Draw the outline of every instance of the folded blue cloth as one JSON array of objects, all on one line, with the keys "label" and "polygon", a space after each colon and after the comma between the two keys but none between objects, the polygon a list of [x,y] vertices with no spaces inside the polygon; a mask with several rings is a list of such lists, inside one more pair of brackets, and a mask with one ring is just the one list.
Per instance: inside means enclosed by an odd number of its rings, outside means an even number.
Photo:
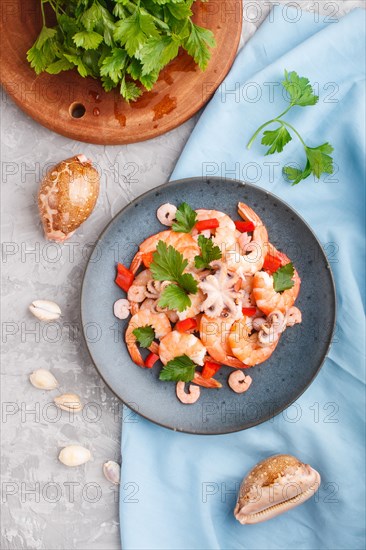
[{"label": "folded blue cloth", "polygon": [[[365,280],[363,250],[364,240],[365,52],[364,11],[356,10],[337,23],[314,22],[314,14],[303,14],[298,22],[289,10],[285,19],[279,6],[238,56],[230,73],[205,110],[195,128],[172,175],[172,179],[207,174],[241,178],[265,188],[285,199],[305,218],[327,250],[336,281],[338,305],[337,332],[329,355],[317,379],[288,412],[249,430],[224,436],[197,436],[171,432],[140,418],[135,422],[124,421],[122,433],[122,475],[120,511],[122,545],[124,549],[358,549],[365,548],[364,531],[364,358],[363,293]],[[287,513],[263,524],[242,527],[234,518],[233,513],[239,482],[255,463],[275,453],[291,453],[309,463],[321,473],[322,481],[318,494],[306,503]],[[281,168],[287,162],[306,162],[300,144],[295,138],[281,155],[266,157],[259,138],[249,152],[245,148],[248,139],[260,124],[283,111],[287,104],[276,87],[269,84],[281,82],[285,68],[306,76],[319,87],[320,102],[314,107],[295,108],[288,116],[308,143],[314,146],[329,140],[335,147],[336,172],[317,183],[312,177],[293,188],[282,179]],[[275,95],[271,101],[269,93],[272,88]]]}]

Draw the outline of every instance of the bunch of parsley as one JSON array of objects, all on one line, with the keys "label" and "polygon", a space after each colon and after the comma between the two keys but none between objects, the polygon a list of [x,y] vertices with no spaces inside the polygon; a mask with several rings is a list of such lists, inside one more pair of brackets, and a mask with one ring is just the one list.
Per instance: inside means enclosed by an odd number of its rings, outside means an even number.
[{"label": "bunch of parsley", "polygon": [[[100,79],[106,92],[118,87],[125,100],[134,102],[143,92],[141,85],[147,90],[151,90],[159,75],[161,69],[177,56],[180,47],[184,48],[203,71],[206,67],[211,54],[209,48],[215,46],[215,40],[212,32],[193,23],[191,8],[194,0],[40,0],[43,20],[43,26],[37,40],[27,53],[27,59],[37,74],[45,71],[51,74],[57,74],[62,71],[76,68],[82,77],[89,76]],[[55,13],[57,24],[53,27],[47,27],[44,5],[49,5]]]}]

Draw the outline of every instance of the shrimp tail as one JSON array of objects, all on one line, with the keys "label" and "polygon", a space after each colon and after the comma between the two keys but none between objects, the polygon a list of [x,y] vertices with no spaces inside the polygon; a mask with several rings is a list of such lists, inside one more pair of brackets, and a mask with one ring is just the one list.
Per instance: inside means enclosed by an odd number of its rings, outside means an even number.
[{"label": "shrimp tail", "polygon": [[159,355],[159,344],[156,342],[152,342],[152,343],[148,349],[149,349],[149,351],[157,355]]},{"label": "shrimp tail", "polygon": [[140,309],[139,303],[135,302],[130,302],[130,309],[131,315],[133,315],[137,314]]},{"label": "shrimp tail", "polygon": [[134,343],[127,343],[127,347],[131,357],[132,361],[136,364],[141,367],[145,367],[144,361],[138,348],[136,344]]},{"label": "shrimp tail", "polygon": [[239,202],[238,205],[238,212],[241,217],[245,220],[247,221],[251,221],[256,227],[263,225],[263,223],[259,216],[247,205],[244,203]]},{"label": "shrimp tail", "polygon": [[247,365],[243,363],[243,362],[236,358],[231,356],[227,356],[225,360],[225,365],[236,369],[243,369],[250,368],[250,365]]},{"label": "shrimp tail", "polygon": [[192,382],[200,386],[208,388],[221,388],[222,384],[213,378],[205,379],[201,374],[197,372],[195,372],[193,381]]},{"label": "shrimp tail", "polygon": [[247,366],[238,359],[232,356],[222,354],[222,348],[218,347],[217,351],[213,345],[207,352],[210,357],[219,363],[234,368],[247,368]]},{"label": "shrimp tail", "polygon": [[140,251],[138,251],[135,255],[131,262],[130,267],[130,271],[135,275],[141,265],[142,261],[142,255]]}]

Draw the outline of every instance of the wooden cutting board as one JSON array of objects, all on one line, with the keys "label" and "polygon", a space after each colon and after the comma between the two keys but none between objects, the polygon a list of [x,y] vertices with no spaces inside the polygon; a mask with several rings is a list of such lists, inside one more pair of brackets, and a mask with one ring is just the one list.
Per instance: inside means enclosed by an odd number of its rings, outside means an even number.
[{"label": "wooden cutting board", "polygon": [[21,109],[37,121],[51,130],[76,140],[99,144],[125,144],[149,139],[173,129],[191,117],[207,102],[226,75],[235,57],[240,37],[242,22],[242,0],[210,0],[206,3],[196,2],[194,19],[197,24],[209,28],[214,32],[217,43],[206,71],[202,72],[189,55],[182,51],[162,72],[152,91],[146,92],[134,103],[127,104],[117,91],[105,92],[99,82],[89,77],[83,78],[73,70],[54,75],[43,73],[37,76],[26,61],[26,52],[31,47],[41,28],[40,0],[9,0],[1,4],[1,80],[5,89]]}]

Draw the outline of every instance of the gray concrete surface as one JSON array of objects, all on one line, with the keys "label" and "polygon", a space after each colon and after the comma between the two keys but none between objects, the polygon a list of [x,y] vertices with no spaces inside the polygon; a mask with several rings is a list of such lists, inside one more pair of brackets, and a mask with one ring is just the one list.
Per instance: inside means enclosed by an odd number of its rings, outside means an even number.
[{"label": "gray concrete surface", "polygon": [[[1,102],[1,132],[2,172],[1,193],[3,254],[2,259],[2,349],[1,384],[2,413],[1,424],[1,470],[2,474],[1,521],[1,549],[55,549],[110,550],[120,548],[118,509],[118,490],[103,478],[101,466],[108,459],[120,460],[121,407],[118,401],[106,387],[91,363],[81,337],[78,304],[82,273],[92,244],[108,221],[133,198],[167,180],[197,118],[193,118],[174,131],[150,141],[126,146],[100,146],[78,143],[53,133],[37,124],[18,109],[3,91]],[[45,166],[82,151],[96,162],[102,172],[102,188],[98,204],[92,216],[66,245],[58,246],[43,240],[36,204],[37,189]],[[61,390],[79,393],[86,404],[83,413],[70,418],[66,412],[58,415],[51,401],[58,392],[37,391],[28,381],[29,373],[40,367],[50,369],[59,381]],[[63,319],[50,325],[41,325],[27,310],[28,304],[37,297],[55,300],[62,307]],[[68,469],[57,461],[59,448],[71,443],[83,444],[92,450],[93,461],[78,469]],[[318,10],[322,16],[339,17],[356,6],[364,6],[364,0],[322,1],[298,1],[297,5],[304,9]],[[242,45],[254,32],[268,13],[271,1],[245,1]],[[289,5],[285,0],[274,2]]]}]

